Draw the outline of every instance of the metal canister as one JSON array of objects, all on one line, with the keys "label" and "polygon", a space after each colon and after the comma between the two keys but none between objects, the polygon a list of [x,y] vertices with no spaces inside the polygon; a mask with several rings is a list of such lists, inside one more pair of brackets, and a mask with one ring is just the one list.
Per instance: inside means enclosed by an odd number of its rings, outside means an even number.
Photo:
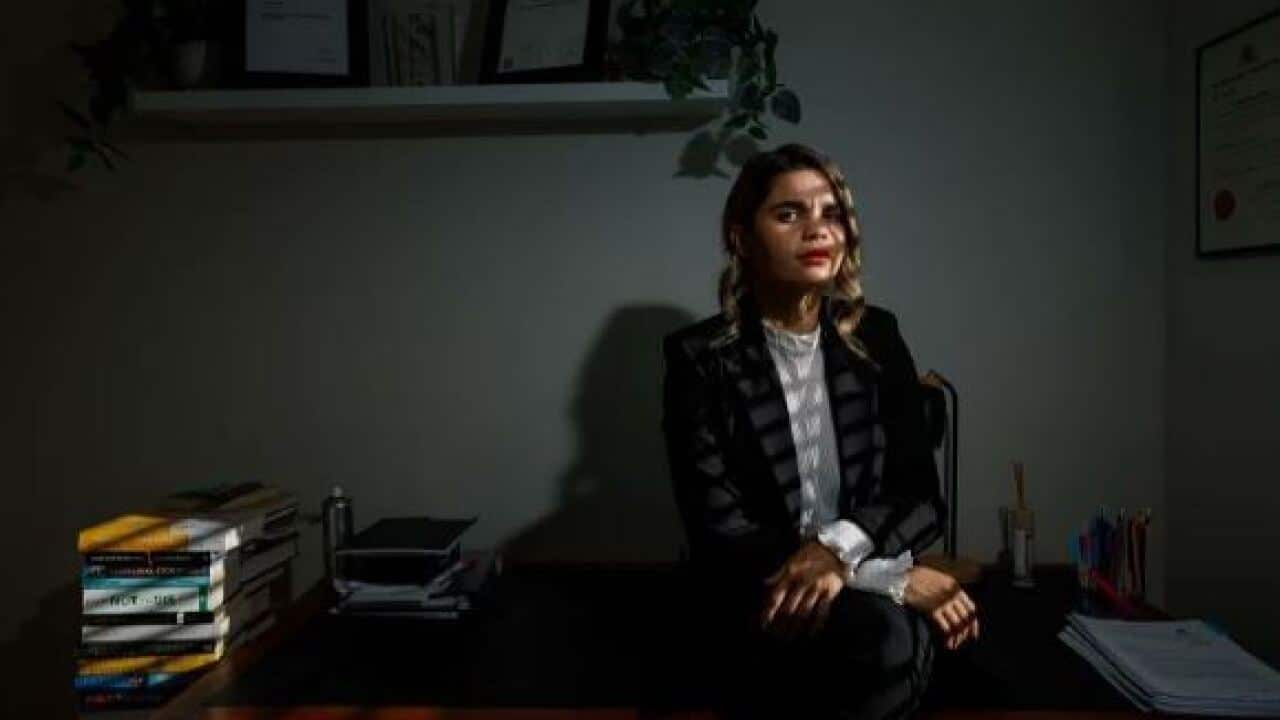
[{"label": "metal canister", "polygon": [[322,503],[321,513],[322,525],[322,549],[325,566],[325,576],[331,583],[339,576],[336,551],[347,544],[350,540],[353,532],[353,512],[351,499],[345,495],[341,487],[335,485]]}]

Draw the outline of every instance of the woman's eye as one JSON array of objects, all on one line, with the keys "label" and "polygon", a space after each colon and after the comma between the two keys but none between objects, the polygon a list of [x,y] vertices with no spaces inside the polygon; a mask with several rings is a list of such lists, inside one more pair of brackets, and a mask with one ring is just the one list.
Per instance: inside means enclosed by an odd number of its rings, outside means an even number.
[{"label": "woman's eye", "polygon": [[[798,215],[797,211],[793,210],[782,210],[776,216],[776,220],[784,223],[788,223],[796,220]],[[843,217],[843,212],[838,208],[826,208],[823,213],[824,219],[837,219]]]}]

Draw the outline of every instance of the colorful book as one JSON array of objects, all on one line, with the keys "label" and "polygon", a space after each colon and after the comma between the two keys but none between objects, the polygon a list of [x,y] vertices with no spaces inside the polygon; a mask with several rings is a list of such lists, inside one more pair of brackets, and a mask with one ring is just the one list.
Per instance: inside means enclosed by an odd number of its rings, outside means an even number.
[{"label": "colorful book", "polygon": [[297,497],[275,488],[258,488],[228,495],[179,493],[162,500],[156,508],[143,512],[126,514],[81,530],[76,547],[81,554],[123,552],[204,552],[223,555],[248,542],[285,536],[294,532],[297,510]]},{"label": "colorful book", "polygon": [[137,656],[81,659],[77,661],[77,675],[122,675],[134,673],[162,673],[166,674],[185,673],[202,669],[218,661],[222,656],[222,652],[167,656],[163,655]]},{"label": "colorful book", "polygon": [[210,583],[208,577],[166,578],[162,584],[147,578],[108,578],[99,580],[96,587],[82,588],[82,612],[86,615],[109,614],[130,614],[164,612],[204,612],[214,610],[222,605],[225,583]]},{"label": "colorful book", "polygon": [[141,672],[125,674],[77,674],[74,679],[74,688],[79,691],[97,690],[102,691],[115,691],[134,690],[146,688],[157,689],[182,684],[189,675],[185,673],[163,672]]},{"label": "colorful book", "polygon": [[297,534],[282,540],[256,543],[242,547],[203,566],[183,561],[172,563],[147,561],[85,564],[81,572],[82,612],[86,614],[107,614],[161,612],[199,612],[215,610],[244,583],[289,560],[297,554]]},{"label": "colorful book", "polygon": [[274,606],[289,601],[289,574],[286,567],[278,568],[242,585],[239,591],[226,603],[213,611],[179,612],[157,612],[83,615],[81,619],[81,644],[169,642],[214,642],[228,638]]},{"label": "colorful book", "polygon": [[216,652],[218,645],[225,641],[222,640],[180,641],[155,640],[137,642],[82,644],[77,648],[76,655],[78,659],[109,657],[121,657],[137,655],[174,655]]},{"label": "colorful book", "polygon": [[[73,681],[81,707],[88,709],[101,709],[151,706],[165,702],[208,669],[207,665],[200,669],[179,673],[148,671],[111,674],[77,674]],[[275,624],[274,614],[268,613],[247,627],[232,640],[226,650],[230,650],[257,637]],[[223,654],[220,648],[218,654]]]}]

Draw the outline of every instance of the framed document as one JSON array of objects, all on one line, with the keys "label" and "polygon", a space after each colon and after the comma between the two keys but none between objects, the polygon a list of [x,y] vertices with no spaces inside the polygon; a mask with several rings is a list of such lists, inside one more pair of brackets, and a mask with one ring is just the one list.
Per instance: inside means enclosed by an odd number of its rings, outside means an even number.
[{"label": "framed document", "polygon": [[223,68],[230,87],[325,87],[362,86],[368,84],[368,0],[239,0],[221,4],[226,15],[223,20],[226,48]]},{"label": "framed document", "polygon": [[1208,257],[1280,251],[1280,9],[1196,48],[1197,102],[1196,256]]},{"label": "framed document", "polygon": [[489,10],[480,75],[480,83],[502,83],[594,81],[603,80],[603,65],[608,29],[609,0],[493,0]]}]

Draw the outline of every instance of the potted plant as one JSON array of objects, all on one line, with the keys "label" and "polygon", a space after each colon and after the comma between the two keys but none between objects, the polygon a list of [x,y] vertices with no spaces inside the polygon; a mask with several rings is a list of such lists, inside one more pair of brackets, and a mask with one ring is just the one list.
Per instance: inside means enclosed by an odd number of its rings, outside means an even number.
[{"label": "potted plant", "polygon": [[174,84],[181,88],[189,88],[197,85],[204,73],[209,36],[210,20],[207,0],[163,0],[156,5],[159,13],[157,20],[165,32],[170,49],[170,74]]},{"label": "potted plant", "polygon": [[710,90],[705,80],[729,77],[731,92],[725,127],[734,131],[744,129],[753,137],[762,140],[767,138],[767,126],[762,119],[767,107],[776,116],[792,123],[798,123],[801,115],[799,99],[793,91],[778,81],[775,57],[778,34],[762,25],[754,10],[758,0],[623,0],[617,11],[617,20],[623,36],[616,50],[625,76],[638,80],[662,82],[672,99],[683,99],[695,89]]},{"label": "potted plant", "polygon": [[74,171],[84,166],[89,157],[97,156],[107,168],[115,170],[115,159],[127,156],[108,140],[108,130],[115,117],[128,108],[132,89],[140,83],[150,82],[167,73],[177,86],[189,86],[198,81],[203,70],[209,24],[210,0],[121,0],[121,13],[111,31],[95,44],[71,44],[89,76],[91,86],[87,113],[66,102],[58,103],[64,113],[78,129],[78,134],[67,136],[68,169]]}]

